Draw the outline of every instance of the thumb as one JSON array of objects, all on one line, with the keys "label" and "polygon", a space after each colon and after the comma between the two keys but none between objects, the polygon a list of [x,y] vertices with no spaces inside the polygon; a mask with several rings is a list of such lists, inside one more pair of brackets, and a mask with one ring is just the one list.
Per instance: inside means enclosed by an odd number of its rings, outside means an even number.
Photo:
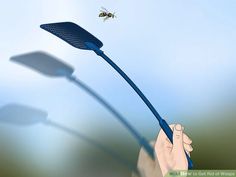
[{"label": "thumb", "polygon": [[173,134],[173,147],[172,151],[179,152],[184,151],[183,140],[183,128],[180,124],[176,124],[174,127]]}]

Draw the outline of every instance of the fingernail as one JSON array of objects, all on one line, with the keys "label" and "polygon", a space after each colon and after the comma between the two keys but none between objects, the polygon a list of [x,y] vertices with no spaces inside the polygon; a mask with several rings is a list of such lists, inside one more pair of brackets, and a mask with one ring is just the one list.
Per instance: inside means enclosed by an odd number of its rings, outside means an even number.
[{"label": "fingernail", "polygon": [[177,131],[181,131],[182,130],[182,126],[180,124],[176,124],[175,128]]}]

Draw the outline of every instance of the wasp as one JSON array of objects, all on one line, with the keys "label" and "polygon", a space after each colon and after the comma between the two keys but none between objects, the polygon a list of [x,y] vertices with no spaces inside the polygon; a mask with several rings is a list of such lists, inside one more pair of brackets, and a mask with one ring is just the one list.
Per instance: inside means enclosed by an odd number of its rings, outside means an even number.
[{"label": "wasp", "polygon": [[115,17],[115,12],[113,13],[109,12],[108,10],[103,7],[101,7],[102,11],[101,9],[100,12],[99,17],[104,17],[103,21],[104,20],[105,21],[110,18],[115,18],[116,16]]}]

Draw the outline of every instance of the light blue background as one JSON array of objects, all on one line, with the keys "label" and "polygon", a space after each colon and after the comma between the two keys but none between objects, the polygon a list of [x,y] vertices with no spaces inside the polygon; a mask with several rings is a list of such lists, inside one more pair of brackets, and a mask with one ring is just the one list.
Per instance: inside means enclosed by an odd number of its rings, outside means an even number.
[{"label": "light blue background", "polygon": [[[112,116],[101,106],[89,96],[65,80],[48,78],[9,61],[10,56],[37,50],[46,51],[74,66],[76,76],[93,88],[126,116],[139,131],[150,138],[154,138],[159,128],[155,119],[139,98],[135,94],[131,88],[101,59],[91,52],[78,50],[39,28],[40,24],[52,22],[72,21],[82,26],[100,39],[104,44],[103,50],[127,73],[146,95],[164,118],[170,123],[177,122],[184,123],[188,122],[195,123],[205,121],[199,115],[221,109],[235,102],[236,32],[236,0],[183,0],[179,1],[171,0],[155,0],[139,1],[129,0],[109,1],[55,0],[33,0],[17,1],[9,0],[1,3],[0,10],[0,19],[1,23],[0,34],[0,106],[13,102],[33,106],[48,111],[50,118],[82,132],[96,139],[96,133],[106,134],[110,131],[116,131],[120,133],[128,134]],[[1,132],[8,132],[25,154],[30,154],[31,158],[44,166],[51,164],[56,168],[62,164],[61,160],[71,148],[68,144],[75,140],[64,134],[40,125],[27,128],[10,127],[5,125],[0,125]],[[102,5],[112,12],[116,12],[117,18],[104,21],[97,16]]]}]

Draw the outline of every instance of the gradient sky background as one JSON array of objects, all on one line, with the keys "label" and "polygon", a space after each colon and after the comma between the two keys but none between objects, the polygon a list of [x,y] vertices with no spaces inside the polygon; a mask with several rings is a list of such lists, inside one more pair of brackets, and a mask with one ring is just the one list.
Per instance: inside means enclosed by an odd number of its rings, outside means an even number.
[{"label": "gradient sky background", "polygon": [[[157,109],[161,115],[167,119],[169,123],[178,122],[191,122],[195,124],[199,121],[205,121],[199,116],[211,111],[222,109],[236,100],[235,88],[236,60],[235,48],[236,44],[236,0],[185,0],[181,1],[167,0],[128,1],[122,0],[117,1],[105,0],[94,1],[90,0],[83,1],[79,0],[33,0],[17,1],[9,0],[1,3],[0,14],[1,27],[0,32],[0,106],[13,102],[33,106],[48,111],[49,117],[54,120],[76,129],[96,139],[97,131],[104,135],[111,130],[128,134],[108,112],[88,95],[65,80],[48,78],[9,61],[10,56],[38,50],[45,51],[71,64],[75,69],[75,75],[98,92],[122,113],[146,136],[154,138],[159,128],[157,122],[150,112],[127,84],[101,59],[92,52],[78,50],[39,28],[40,24],[52,22],[73,21],[88,30],[102,41],[104,45],[103,49],[133,80],[141,89]],[[60,164],[61,156],[66,155],[66,151],[71,149],[66,144],[75,140],[64,134],[40,125],[27,128],[20,128],[1,125],[0,129],[14,138],[19,148],[24,149],[25,154],[30,154],[32,158],[44,160],[46,167],[49,163],[56,168]],[[103,22],[98,16],[101,5],[113,12],[116,12],[117,18]]]}]

